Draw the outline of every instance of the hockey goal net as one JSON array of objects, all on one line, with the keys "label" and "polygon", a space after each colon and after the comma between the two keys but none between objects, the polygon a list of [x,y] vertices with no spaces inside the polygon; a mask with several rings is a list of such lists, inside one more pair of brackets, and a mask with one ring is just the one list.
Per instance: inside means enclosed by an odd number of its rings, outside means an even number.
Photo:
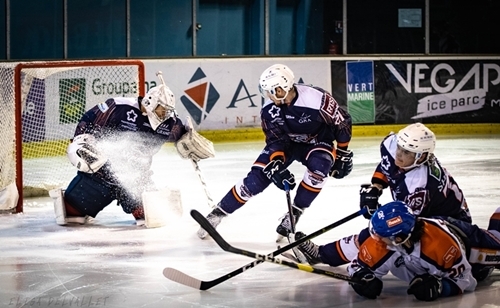
[{"label": "hockey goal net", "polygon": [[77,123],[84,112],[100,102],[112,97],[133,97],[144,95],[145,79],[144,64],[137,60],[100,60],[98,61],[68,61],[0,63],[0,190],[15,181],[19,194],[19,202],[14,212],[23,212],[23,197],[47,195],[48,190],[60,187],[65,187],[77,173],[66,158],[66,149],[74,133]]}]

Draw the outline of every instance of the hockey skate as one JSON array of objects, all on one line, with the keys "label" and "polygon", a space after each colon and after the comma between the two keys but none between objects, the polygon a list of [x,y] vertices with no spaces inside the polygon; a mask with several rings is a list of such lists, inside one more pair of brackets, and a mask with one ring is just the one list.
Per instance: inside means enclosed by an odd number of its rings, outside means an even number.
[{"label": "hockey skate", "polygon": [[[297,246],[297,248],[299,251],[305,258],[310,265],[318,264],[319,263],[323,263],[320,256],[319,251],[319,246],[315,244],[310,240],[308,240],[303,243]],[[306,236],[304,233],[299,231],[295,235],[295,241],[297,241]]]},{"label": "hockey skate", "polygon": [[[212,212],[208,214],[206,218],[215,229],[220,223],[222,219],[223,218],[227,216],[228,214],[223,211],[220,207],[216,207]],[[202,239],[206,238],[208,234],[201,226],[197,233],[198,237]]]},{"label": "hockey skate", "polygon": [[[283,218],[280,224],[275,231],[279,234],[278,235],[276,242],[280,242],[284,237],[288,237],[288,234],[292,232],[292,227],[289,213],[286,213]],[[294,224],[296,225],[298,221],[304,210],[299,208],[295,206],[293,206],[292,215],[293,213],[294,220]]]}]

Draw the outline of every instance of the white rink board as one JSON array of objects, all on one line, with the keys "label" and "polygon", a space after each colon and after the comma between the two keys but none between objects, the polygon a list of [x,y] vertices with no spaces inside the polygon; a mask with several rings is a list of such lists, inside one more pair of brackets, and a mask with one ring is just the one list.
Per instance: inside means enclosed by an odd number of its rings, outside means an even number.
[{"label": "white rink board", "polygon": [[[189,98],[185,91],[205,83],[208,87],[212,86],[216,93],[220,96],[213,107],[197,128],[198,130],[217,129],[228,129],[244,127],[260,127],[260,111],[263,100],[258,89],[258,81],[261,74],[267,67],[278,63],[287,65],[294,72],[295,81],[320,87],[330,92],[331,88],[330,59],[326,58],[290,58],[238,59],[229,58],[225,59],[200,59],[158,60],[143,60],[145,67],[147,88],[160,83],[155,75],[157,71],[162,71],[166,83],[172,90],[176,96],[177,104],[176,108],[181,117],[185,118],[189,113],[180,101],[181,96]],[[203,103],[207,103],[206,99]]]}]

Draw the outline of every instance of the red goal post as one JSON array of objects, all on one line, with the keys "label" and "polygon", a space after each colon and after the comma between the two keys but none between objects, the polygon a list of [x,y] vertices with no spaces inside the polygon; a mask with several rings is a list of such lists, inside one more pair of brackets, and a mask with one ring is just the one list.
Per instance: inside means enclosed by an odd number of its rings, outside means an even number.
[{"label": "red goal post", "polygon": [[108,98],[122,96],[130,97],[143,96],[145,92],[145,67],[141,60],[83,60],[81,61],[43,61],[12,63],[0,63],[0,115],[4,120],[0,124],[0,142],[5,149],[0,151],[0,190],[15,181],[19,194],[19,200],[14,212],[23,212],[23,196],[47,195],[48,190],[60,187],[65,187],[76,173],[65,156],[67,146],[74,133],[78,121],[85,111]]}]

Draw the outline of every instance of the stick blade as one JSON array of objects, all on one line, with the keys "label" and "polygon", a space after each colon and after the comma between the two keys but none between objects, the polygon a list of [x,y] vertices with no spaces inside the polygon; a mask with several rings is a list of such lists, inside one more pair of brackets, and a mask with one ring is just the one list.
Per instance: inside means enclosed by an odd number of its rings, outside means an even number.
[{"label": "stick blade", "polygon": [[181,284],[200,290],[202,290],[202,281],[201,281],[182,272],[173,268],[167,267],[163,270],[163,275],[168,279]]}]

